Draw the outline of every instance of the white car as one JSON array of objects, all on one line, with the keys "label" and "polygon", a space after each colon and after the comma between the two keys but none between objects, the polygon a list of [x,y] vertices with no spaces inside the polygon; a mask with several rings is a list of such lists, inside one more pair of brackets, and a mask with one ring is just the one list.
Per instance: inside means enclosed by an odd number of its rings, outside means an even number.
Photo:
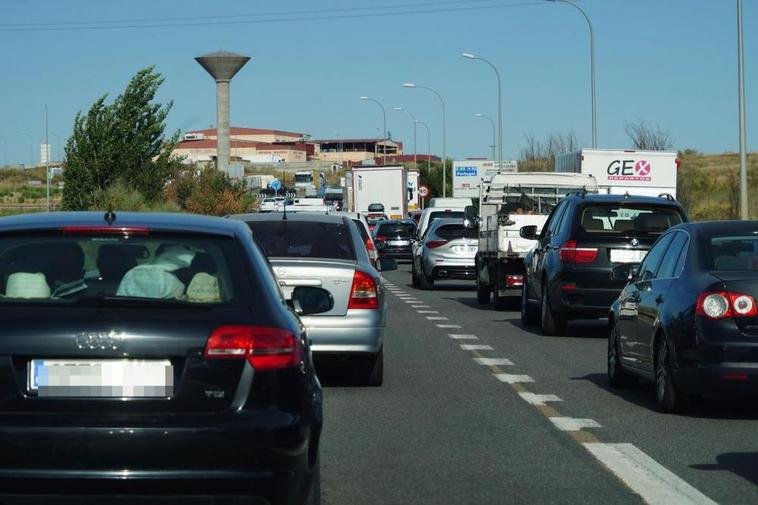
[{"label": "white car", "polygon": [[260,212],[275,212],[280,210],[281,204],[285,201],[285,197],[266,197],[261,203],[259,209]]}]

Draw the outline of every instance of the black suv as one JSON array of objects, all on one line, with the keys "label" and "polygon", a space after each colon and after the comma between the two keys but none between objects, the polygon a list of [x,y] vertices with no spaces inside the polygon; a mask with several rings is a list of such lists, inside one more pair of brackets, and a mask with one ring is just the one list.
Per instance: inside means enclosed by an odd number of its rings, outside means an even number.
[{"label": "black suv", "polygon": [[611,278],[612,269],[621,264],[639,264],[658,237],[670,227],[687,221],[686,215],[680,204],[669,195],[654,197],[623,195],[595,195],[575,194],[567,197],[556,206],[538,236],[536,226],[522,226],[520,233],[523,238],[538,240],[538,244],[524,259],[526,272],[522,297],[522,322],[527,325],[540,324],[544,335],[563,334],[569,319],[590,319],[606,317],[609,309],[626,283]]}]

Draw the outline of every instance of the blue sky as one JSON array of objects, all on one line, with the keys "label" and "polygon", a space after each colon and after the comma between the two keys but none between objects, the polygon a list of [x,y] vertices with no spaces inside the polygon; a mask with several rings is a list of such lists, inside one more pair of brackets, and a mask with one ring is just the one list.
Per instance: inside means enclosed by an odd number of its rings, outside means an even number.
[{"label": "blue sky", "polygon": [[[378,137],[382,114],[375,104],[359,101],[360,94],[380,99],[387,108],[388,131],[412,150],[411,118],[391,108],[402,105],[432,127],[432,151],[441,152],[441,112],[436,98],[427,92],[400,87],[407,80],[435,87],[447,99],[448,155],[455,157],[487,156],[492,133],[489,122],[473,117],[478,111],[496,116],[495,74],[483,63],[460,58],[461,51],[474,52],[498,65],[503,78],[504,157],[517,157],[526,131],[542,139],[550,132],[574,132],[585,147],[591,142],[588,38],[587,23],[573,7],[537,0],[472,0],[467,4],[445,0],[388,0],[385,5],[436,3],[421,14],[375,16],[369,11],[342,11],[362,17],[111,30],[1,31],[27,24],[168,18],[228,15],[238,23],[244,14],[303,12],[300,17],[323,17],[313,10],[375,7],[371,0],[273,1],[179,0],[5,0],[0,30],[3,65],[0,136],[6,139],[8,163],[29,162],[29,134],[33,140],[35,161],[44,132],[44,104],[50,108],[50,131],[64,140],[70,133],[74,115],[105,93],[118,94],[137,70],[153,64],[166,78],[158,100],[175,102],[167,124],[169,131],[203,128],[215,123],[214,83],[192,57],[220,49],[243,53],[253,58],[232,82],[232,121],[234,125],[302,131],[315,137]],[[669,130],[677,147],[716,153],[738,149],[737,113],[736,6],[733,0],[576,0],[592,18],[596,31],[599,147],[628,147],[623,123],[640,119]],[[745,0],[745,51],[749,150],[758,150],[758,0]],[[508,7],[443,12],[449,8],[499,5]],[[426,131],[419,129],[419,152],[426,151]],[[57,141],[51,134],[54,154]]]}]

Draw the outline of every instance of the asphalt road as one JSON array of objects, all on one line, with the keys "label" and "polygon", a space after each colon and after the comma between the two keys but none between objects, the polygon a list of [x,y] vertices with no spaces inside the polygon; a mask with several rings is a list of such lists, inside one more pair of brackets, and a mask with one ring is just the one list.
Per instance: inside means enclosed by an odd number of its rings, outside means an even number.
[{"label": "asphalt road", "polygon": [[385,384],[380,388],[355,387],[332,362],[319,368],[325,388],[325,428],[321,452],[324,499],[326,505],[368,504],[659,503],[758,503],[758,399],[709,401],[687,417],[656,413],[651,386],[611,391],[605,377],[606,355],[605,327],[602,322],[571,324],[569,337],[544,337],[534,328],[523,328],[517,310],[500,312],[477,304],[471,283],[447,281],[431,292],[411,288],[408,265],[401,265],[398,271],[385,274],[391,311],[385,339]]}]

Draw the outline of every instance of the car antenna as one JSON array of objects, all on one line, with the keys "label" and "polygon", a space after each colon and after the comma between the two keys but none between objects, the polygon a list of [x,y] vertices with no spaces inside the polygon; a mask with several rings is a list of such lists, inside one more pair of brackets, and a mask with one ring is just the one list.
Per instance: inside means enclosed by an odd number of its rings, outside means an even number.
[{"label": "car antenna", "polygon": [[288,221],[287,214],[287,198],[285,194],[285,198],[283,202],[283,216],[282,220],[286,221],[287,219]]},{"label": "car antenna", "polygon": [[116,220],[116,216],[112,209],[112,204],[109,204],[107,212],[104,215],[104,219],[110,226]]}]

